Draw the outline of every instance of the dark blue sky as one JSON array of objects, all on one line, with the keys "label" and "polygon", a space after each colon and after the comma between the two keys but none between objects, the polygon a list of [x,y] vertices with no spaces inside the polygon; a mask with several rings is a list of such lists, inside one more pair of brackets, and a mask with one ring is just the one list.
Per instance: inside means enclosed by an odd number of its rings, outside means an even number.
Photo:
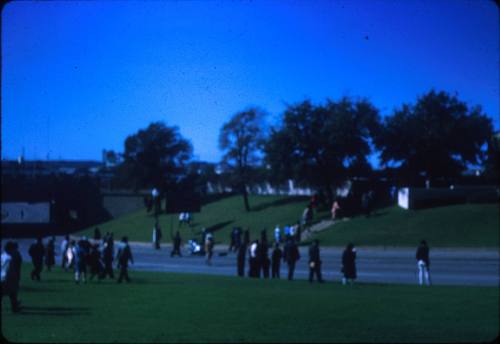
[{"label": "dark blue sky", "polygon": [[499,129],[499,14],[495,4],[489,0],[459,1],[369,1],[261,1],[243,2],[221,1],[113,1],[66,1],[10,2],[2,10],[2,158],[17,158],[24,148],[27,159],[100,159],[102,148],[122,152],[125,138],[153,121],[163,120],[169,125],[179,125],[181,134],[192,142],[196,159],[217,162],[221,154],[217,147],[219,130],[232,114],[252,105],[263,107],[275,121],[287,105],[308,98],[315,102],[322,102],[328,97],[336,99],[344,95],[367,97],[386,115],[403,103],[414,103],[417,97],[433,88],[453,93],[470,105],[481,105],[486,113],[494,119],[495,128]]}]

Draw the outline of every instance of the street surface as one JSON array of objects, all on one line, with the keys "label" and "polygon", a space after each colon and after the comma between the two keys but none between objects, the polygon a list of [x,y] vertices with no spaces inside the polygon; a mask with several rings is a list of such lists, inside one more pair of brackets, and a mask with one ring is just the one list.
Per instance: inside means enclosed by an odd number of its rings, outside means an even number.
[{"label": "street surface", "polygon": [[[430,246],[430,270],[432,283],[438,285],[500,286],[500,273],[499,269],[500,255],[498,249],[442,248],[435,248]],[[222,254],[227,253],[227,245],[216,245],[212,262],[210,266],[205,263],[205,258],[201,256],[191,256],[183,243],[182,250],[183,257],[170,257],[172,246],[168,244],[163,244],[160,250],[154,250],[150,243],[130,243],[135,263],[130,267],[132,280],[134,270],[221,275],[236,276],[236,253]],[[358,277],[357,282],[374,283],[393,283],[416,284],[418,279],[415,256],[416,248],[364,247],[357,247],[357,267]],[[340,283],[341,277],[341,259],[343,248],[335,247],[321,247],[321,253],[323,278],[328,282]],[[296,265],[295,279],[307,279],[309,271],[308,264],[308,247],[300,247],[301,258]],[[19,248],[25,262],[31,262],[28,252],[29,245],[34,241],[30,239],[18,239]],[[63,237],[56,237],[56,263],[60,264],[59,246]],[[281,278],[287,278],[287,265],[282,262],[281,267]],[[248,253],[244,272],[248,273]]]}]

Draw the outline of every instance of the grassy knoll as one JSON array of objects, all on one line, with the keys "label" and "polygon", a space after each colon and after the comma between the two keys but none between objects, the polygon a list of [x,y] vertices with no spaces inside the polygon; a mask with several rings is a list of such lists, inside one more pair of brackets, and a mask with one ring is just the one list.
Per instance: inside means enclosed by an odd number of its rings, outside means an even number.
[{"label": "grassy knoll", "polygon": [[465,204],[445,207],[426,209],[416,211],[403,209],[396,206],[378,210],[375,215],[369,218],[362,216],[354,218],[348,221],[341,221],[323,232],[319,233],[316,238],[320,239],[323,245],[344,245],[351,240],[359,245],[415,246],[423,237],[433,246],[450,247],[456,246],[463,247],[499,247],[499,208],[497,204]]},{"label": "grassy knoll", "polygon": [[[465,247],[499,247],[499,209],[497,204],[466,204],[420,210],[405,210],[396,206],[379,210],[370,218],[360,216],[337,224],[317,235],[323,245],[337,245],[344,246],[347,242],[352,241],[359,245],[415,246],[422,238],[426,238],[432,246]],[[235,226],[251,229],[251,238],[257,237],[263,228],[268,228],[268,238],[272,239],[272,231],[276,224],[282,225],[296,223],[308,202],[309,197],[257,196],[250,196],[252,211],[244,212],[241,196],[232,196],[203,206],[201,212],[195,214],[191,229],[185,225],[181,229],[181,236],[185,240],[199,234],[202,227],[215,229],[216,243],[228,243],[230,230]],[[151,241],[154,218],[144,210],[140,210],[105,223],[99,226],[102,232],[112,231],[117,239],[127,234],[132,241]],[[163,242],[170,241],[170,231],[172,224],[175,231],[178,227],[178,215],[160,215],[160,223],[164,236]],[[328,210],[315,214],[315,220],[329,217]],[[93,227],[81,233],[92,237]]]},{"label": "grassy knoll", "polygon": [[[194,213],[191,229],[185,225],[180,228],[182,239],[188,239],[195,234],[200,233],[202,227],[215,229],[215,237],[216,243],[228,243],[230,232],[234,226],[239,226],[244,229],[249,228],[251,233],[251,238],[255,238],[263,228],[267,228],[269,237],[272,238],[272,231],[276,225],[294,224],[300,219],[302,212],[309,201],[309,197],[256,196],[250,196],[251,212],[246,212],[243,207],[243,201],[241,196],[232,196],[203,206],[200,213]],[[140,210],[100,225],[101,232],[114,232],[116,239],[128,234],[130,240],[137,241],[151,241],[154,218],[144,210]],[[160,223],[164,236],[164,240],[170,241],[170,230],[173,223],[174,230],[178,229],[178,215],[160,215]],[[93,227],[83,232],[89,236],[93,236]],[[319,215],[326,216],[327,212],[323,212]]]},{"label": "grassy knoll", "polygon": [[255,280],[216,276],[161,273],[131,272],[132,283],[119,285],[109,280],[76,285],[72,281],[72,274],[57,269],[43,275],[44,280],[40,283],[29,281],[29,268],[25,264],[20,295],[25,309],[19,314],[11,314],[8,299],[2,300],[2,335],[14,342],[92,343],[97,342],[159,343],[164,342],[440,342],[471,342],[492,341],[499,334],[499,289],[494,287],[454,287],[434,286],[430,288],[404,285],[360,284],[351,287],[330,283],[309,285],[307,281]]}]

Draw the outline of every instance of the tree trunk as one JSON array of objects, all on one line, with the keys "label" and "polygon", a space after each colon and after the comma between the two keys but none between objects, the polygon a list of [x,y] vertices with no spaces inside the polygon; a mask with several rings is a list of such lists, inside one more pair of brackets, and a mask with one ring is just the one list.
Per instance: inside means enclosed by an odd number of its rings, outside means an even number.
[{"label": "tree trunk", "polygon": [[246,186],[244,183],[242,186],[242,191],[244,202],[245,209],[247,212],[250,211],[250,208],[248,199],[248,195],[247,191]]},{"label": "tree trunk", "polygon": [[327,207],[329,207],[332,205],[334,196],[332,190],[331,183],[330,185],[329,183],[325,185],[324,189],[326,193]]}]

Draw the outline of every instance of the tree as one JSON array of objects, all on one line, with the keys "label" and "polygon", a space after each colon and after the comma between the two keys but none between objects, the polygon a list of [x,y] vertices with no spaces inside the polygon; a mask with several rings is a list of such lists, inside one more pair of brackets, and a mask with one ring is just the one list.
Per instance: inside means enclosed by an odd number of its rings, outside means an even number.
[{"label": "tree", "polygon": [[255,108],[250,108],[244,111],[236,113],[229,121],[222,126],[219,137],[219,147],[224,153],[222,160],[222,164],[231,172],[232,179],[232,183],[243,196],[245,210],[250,211],[247,187],[252,179],[254,167],[258,164],[261,159],[260,153],[264,140],[264,135],[265,114],[262,110]]},{"label": "tree", "polygon": [[128,185],[132,184],[135,189],[146,187],[150,188],[154,186],[163,188],[179,180],[185,173],[185,166],[192,156],[192,147],[190,143],[180,135],[176,126],[170,127],[161,122],[153,122],[145,129],[141,129],[135,134],[128,136],[125,141],[125,151],[123,155],[124,160],[120,167],[120,174],[124,178]]},{"label": "tree", "polygon": [[433,90],[418,98],[415,106],[405,104],[391,115],[385,118],[381,129],[375,139],[375,144],[381,152],[380,158],[383,165],[400,164],[400,169],[407,183],[415,184],[420,175],[431,181],[438,179],[451,180],[458,177],[463,170],[469,165],[481,164],[486,157],[484,148],[492,134],[492,125],[491,120],[481,112],[481,108],[477,106],[469,109],[465,103],[442,91],[438,93]]},{"label": "tree", "polygon": [[328,99],[325,105],[314,106],[309,100],[287,107],[284,113],[281,125],[273,129],[265,147],[266,160],[277,180],[283,181],[292,178],[301,183],[314,186],[324,191],[329,201],[333,200],[333,188],[339,186],[344,183],[352,171],[363,171],[365,167],[369,165],[366,160],[366,156],[371,152],[370,141],[372,132],[377,130],[379,122],[377,109],[367,100],[362,99],[355,102],[345,96],[337,102]]}]

